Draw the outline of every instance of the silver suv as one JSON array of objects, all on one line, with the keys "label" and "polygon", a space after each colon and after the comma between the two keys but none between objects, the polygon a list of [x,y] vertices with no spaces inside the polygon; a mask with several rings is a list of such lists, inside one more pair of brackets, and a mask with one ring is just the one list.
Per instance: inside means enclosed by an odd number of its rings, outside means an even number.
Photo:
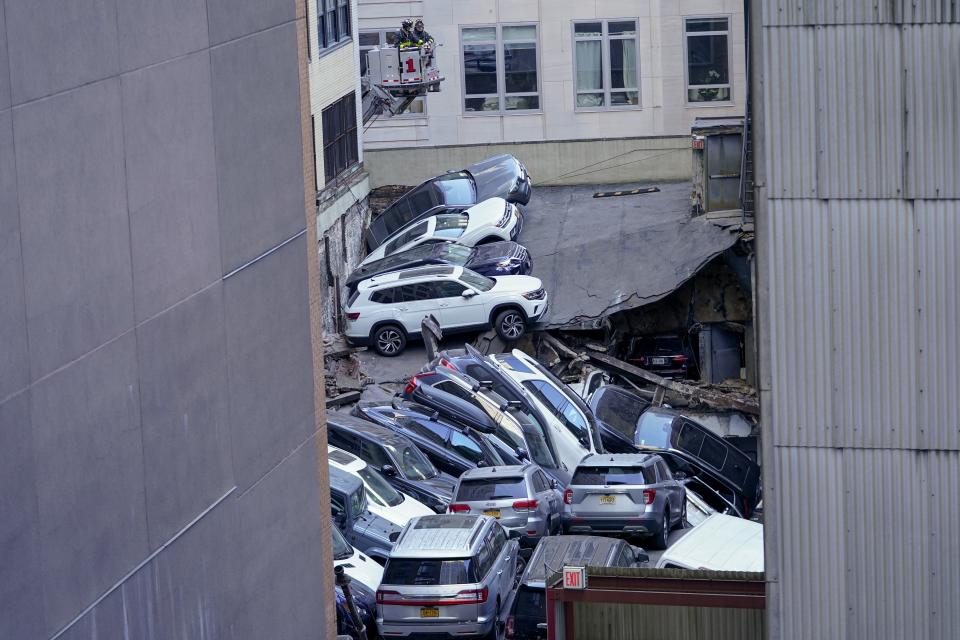
[{"label": "silver suv", "polygon": [[565,533],[600,533],[649,536],[655,549],[665,549],[670,529],[683,526],[686,515],[686,491],[684,486],[674,478],[661,457],[654,454],[596,454],[585,457],[578,465],[571,481],[564,493],[563,529]]},{"label": "silver suv", "polygon": [[448,509],[451,513],[466,514],[482,514],[497,519],[503,527],[520,532],[522,546],[534,547],[540,538],[561,532],[563,505],[557,481],[549,479],[536,464],[528,463],[523,465],[474,468],[461,474],[454,492],[453,500]]},{"label": "silver suv", "polygon": [[515,584],[518,548],[517,533],[509,533],[494,519],[486,516],[449,514],[422,516],[411,519],[395,542],[384,570],[383,580],[377,592],[377,624],[382,635],[405,637],[422,634],[468,635],[495,638],[501,610]]}]

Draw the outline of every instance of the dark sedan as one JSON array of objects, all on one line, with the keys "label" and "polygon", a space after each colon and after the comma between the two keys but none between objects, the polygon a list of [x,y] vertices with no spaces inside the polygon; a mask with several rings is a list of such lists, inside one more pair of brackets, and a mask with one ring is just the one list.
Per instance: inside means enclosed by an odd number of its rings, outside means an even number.
[{"label": "dark sedan", "polygon": [[521,162],[510,154],[501,154],[486,159],[459,171],[451,171],[430,179],[403,195],[372,221],[366,235],[367,251],[372,251],[403,226],[415,220],[447,208],[463,209],[493,197],[502,197],[509,202],[526,205],[529,201],[532,191],[529,175]]},{"label": "dark sedan", "polygon": [[422,502],[438,513],[444,513],[450,501],[456,479],[439,471],[415,444],[405,437],[377,424],[347,414],[327,411],[327,429],[328,443],[356,455],[380,472],[394,488]]},{"label": "dark sedan", "polygon": [[389,272],[430,265],[447,264],[464,267],[486,276],[511,275],[528,275],[531,271],[531,261],[528,249],[512,241],[501,241],[472,247],[468,247],[452,242],[430,243],[420,245],[406,251],[399,252],[357,268],[351,274],[345,284],[351,294],[356,290],[357,285],[363,280]]},{"label": "dark sedan", "polygon": [[357,407],[354,412],[360,416],[386,427],[409,438],[422,450],[438,469],[457,478],[465,471],[480,466],[499,466],[519,463],[516,458],[506,459],[473,427],[461,426],[441,419],[438,412],[414,403],[396,400],[393,405]]}]

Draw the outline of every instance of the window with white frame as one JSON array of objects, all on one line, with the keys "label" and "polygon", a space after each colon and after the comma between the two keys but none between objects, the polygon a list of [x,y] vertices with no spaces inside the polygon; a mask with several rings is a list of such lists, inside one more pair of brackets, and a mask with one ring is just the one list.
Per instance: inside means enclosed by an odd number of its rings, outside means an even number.
[{"label": "window with white frame", "polygon": [[[359,41],[360,75],[365,75],[367,68],[367,52],[376,47],[393,46],[397,44],[397,29],[380,29],[378,30],[360,30],[358,37]],[[426,97],[418,97],[399,115],[423,116],[426,111]]]},{"label": "window with white frame", "polygon": [[687,99],[689,103],[712,102],[729,102],[731,98],[731,88],[729,72],[729,17],[699,17],[685,19],[686,56],[687,68]]},{"label": "window with white frame", "polygon": [[464,80],[464,108],[465,112],[500,113],[535,110],[540,110],[537,50],[537,25],[495,25],[491,26],[463,28],[461,32]]},{"label": "window with white frame", "polygon": [[349,39],[351,35],[352,24],[350,10],[350,0],[317,0],[318,20],[318,47],[321,52]]},{"label": "window with white frame", "polygon": [[640,103],[639,84],[639,44],[637,34],[637,20],[620,19],[574,22],[574,55],[576,98],[575,103],[576,109],[610,109],[638,107]]}]

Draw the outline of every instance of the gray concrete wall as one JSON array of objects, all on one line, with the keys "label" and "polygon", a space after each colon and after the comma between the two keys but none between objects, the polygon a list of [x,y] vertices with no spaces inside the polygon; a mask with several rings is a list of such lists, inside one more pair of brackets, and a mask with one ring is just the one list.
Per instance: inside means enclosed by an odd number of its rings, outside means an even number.
[{"label": "gray concrete wall", "polygon": [[413,185],[450,169],[458,169],[498,153],[511,153],[523,161],[531,175],[535,187],[605,183],[614,184],[690,179],[692,168],[691,145],[689,136],[656,137],[460,145],[439,147],[364,149],[364,164],[370,175],[372,188],[392,184]]},{"label": "gray concrete wall", "polygon": [[326,436],[317,428],[308,295],[307,245],[301,86],[306,76],[298,42],[304,4],[289,0],[6,0],[0,10],[0,638],[298,639],[330,637],[328,526],[317,451]]}]

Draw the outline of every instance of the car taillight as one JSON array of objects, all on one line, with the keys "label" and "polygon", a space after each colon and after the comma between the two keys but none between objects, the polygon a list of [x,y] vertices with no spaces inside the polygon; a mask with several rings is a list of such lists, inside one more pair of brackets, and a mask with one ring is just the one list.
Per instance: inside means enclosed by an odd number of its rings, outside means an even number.
[{"label": "car taillight", "polygon": [[567,488],[564,492],[563,496],[563,500],[565,504],[572,504],[572,490]]},{"label": "car taillight", "polygon": [[509,639],[514,638],[514,616],[510,615],[507,619],[505,631],[505,637]]},{"label": "car taillight", "polygon": [[404,394],[411,394],[416,389],[419,379],[430,374],[414,374],[410,379],[404,389]]},{"label": "car taillight", "polygon": [[450,361],[445,358],[441,358],[439,361],[439,365],[452,370],[457,371],[457,369]]},{"label": "car taillight", "polygon": [[361,315],[360,312],[348,312],[346,315],[349,320],[355,320],[359,319],[360,315]]},{"label": "car taillight", "polygon": [[648,505],[653,504],[656,496],[656,489],[647,489],[643,491],[644,504]]},{"label": "car taillight", "polygon": [[465,513],[470,511],[469,505],[463,504],[450,504],[447,510],[451,513]]},{"label": "car taillight", "polygon": [[678,356],[673,356],[673,361],[677,363],[682,363],[687,361],[688,357],[684,355],[676,355]]},{"label": "car taillight", "polygon": [[402,601],[398,599],[393,599],[389,596],[398,596],[401,594],[397,591],[385,590],[380,590],[378,589],[376,593],[376,603],[381,605],[388,604],[402,604]]},{"label": "car taillight", "polygon": [[462,602],[474,603],[485,603],[488,597],[488,587],[483,587],[485,588],[460,591],[455,598],[456,603]]},{"label": "car taillight", "polygon": [[518,511],[535,510],[538,506],[538,500],[525,500],[515,501],[512,506],[514,510]]}]

